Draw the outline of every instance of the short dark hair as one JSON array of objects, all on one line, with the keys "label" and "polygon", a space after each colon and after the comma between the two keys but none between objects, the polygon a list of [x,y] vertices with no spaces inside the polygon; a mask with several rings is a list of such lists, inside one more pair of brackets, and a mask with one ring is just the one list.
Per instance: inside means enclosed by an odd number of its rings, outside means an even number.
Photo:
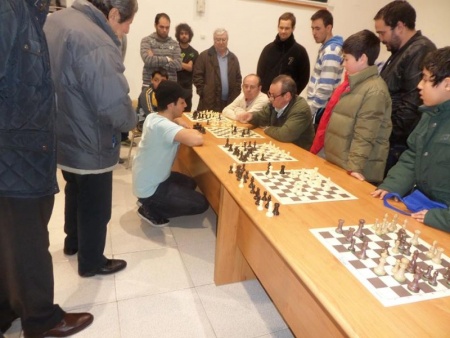
[{"label": "short dark hair", "polygon": [[163,68],[158,68],[154,70],[151,74],[151,78],[153,79],[153,77],[157,74],[158,74],[162,77],[163,77],[167,79],[169,78],[167,70]]},{"label": "short dark hair", "polygon": [[397,0],[389,3],[379,10],[373,20],[384,20],[385,24],[393,29],[395,28],[399,21],[403,22],[405,26],[412,30],[415,30],[416,13],[414,8],[405,0]]},{"label": "short dark hair", "polygon": [[275,84],[279,82],[281,82],[282,86],[282,93],[287,93],[287,92],[291,93],[291,97],[294,98],[297,94],[297,87],[295,81],[290,76],[282,74],[283,75],[279,75],[272,80],[271,84]]},{"label": "short dark hair", "polygon": [[132,18],[133,18],[138,9],[138,5],[137,0],[87,0],[93,5],[104,14],[107,19],[111,9],[116,8],[119,12],[120,17],[119,22],[120,23],[127,21]]},{"label": "short dark hair", "polygon": [[155,25],[159,24],[160,19],[163,18],[167,19],[170,23],[171,22],[170,17],[165,13],[160,13],[156,14],[154,23]]},{"label": "short dark hair", "polygon": [[285,12],[279,17],[278,24],[279,25],[281,20],[287,21],[285,20],[287,20],[291,21],[292,27],[293,28],[295,27],[296,23],[296,19],[293,13],[289,12]]},{"label": "short dark hair", "polygon": [[364,53],[368,59],[368,65],[373,65],[379,55],[380,49],[380,41],[378,37],[372,32],[366,29],[356,33],[347,38],[344,42],[342,47],[343,53],[352,55],[357,61]]},{"label": "short dark hair", "polygon": [[184,23],[182,23],[176,26],[176,31],[175,36],[178,42],[180,42],[180,36],[182,31],[184,31],[188,33],[189,35],[189,41],[187,42],[191,42],[192,38],[193,38],[194,34],[191,28],[188,24]]},{"label": "short dark hair", "polygon": [[319,20],[317,19],[322,19],[325,27],[326,27],[329,25],[333,26],[333,17],[331,13],[327,10],[325,9],[321,9],[312,15],[311,20],[312,21]]},{"label": "short dark hair", "polygon": [[422,67],[430,72],[432,76],[431,80],[434,87],[440,84],[445,78],[450,77],[450,48],[449,46],[441,48],[428,53],[425,57],[422,63]]}]

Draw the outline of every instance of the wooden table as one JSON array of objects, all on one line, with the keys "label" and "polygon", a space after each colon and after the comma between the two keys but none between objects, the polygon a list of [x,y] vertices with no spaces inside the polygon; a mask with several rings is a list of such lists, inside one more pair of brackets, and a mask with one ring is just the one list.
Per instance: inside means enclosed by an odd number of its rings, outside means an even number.
[{"label": "wooden table", "polygon": [[[294,334],[298,337],[450,337],[450,297],[385,308],[310,232],[309,229],[335,226],[339,218],[345,219],[347,224],[357,224],[360,218],[366,219],[367,223],[373,223],[376,218],[381,219],[387,210],[379,199],[372,198],[369,194],[375,187],[365,182],[361,182],[347,175],[345,171],[292,144],[281,143],[267,137],[257,143],[273,141],[300,161],[284,163],[287,169],[295,169],[319,167],[319,172],[357,197],[357,200],[280,206],[280,217],[269,218],[257,210],[247,188],[239,188],[235,176],[227,172],[233,160],[216,146],[225,143],[225,139],[217,139],[206,132],[204,146],[195,148],[180,146],[176,167],[194,177],[218,216],[218,223],[214,278],[217,285],[241,281],[257,277],[288,324]],[[422,239],[430,243],[436,239],[448,255],[450,251],[450,234],[425,226],[408,217],[408,231],[420,230]],[[265,170],[268,164],[246,164],[248,170]],[[278,168],[282,163],[273,163],[274,168]]]}]

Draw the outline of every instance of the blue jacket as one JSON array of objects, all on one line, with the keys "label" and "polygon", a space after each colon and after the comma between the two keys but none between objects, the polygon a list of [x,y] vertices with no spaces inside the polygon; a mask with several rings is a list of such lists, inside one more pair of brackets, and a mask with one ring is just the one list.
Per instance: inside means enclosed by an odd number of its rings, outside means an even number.
[{"label": "blue jacket", "polygon": [[55,194],[58,190],[56,181],[55,142],[54,126],[55,118],[54,91],[51,79],[49,57],[46,42],[42,29],[49,6],[42,6],[41,1],[31,0],[0,0],[0,165],[0,197],[40,197]]}]

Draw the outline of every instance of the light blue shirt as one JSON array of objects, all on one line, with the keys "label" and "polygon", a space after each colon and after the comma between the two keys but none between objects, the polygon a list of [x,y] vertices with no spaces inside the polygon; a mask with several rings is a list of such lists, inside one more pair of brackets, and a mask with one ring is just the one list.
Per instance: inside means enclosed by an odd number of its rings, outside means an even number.
[{"label": "light blue shirt", "polygon": [[283,113],[289,103],[287,104],[282,108],[278,109],[274,108],[274,109],[277,113],[277,118],[279,118]]},{"label": "light blue shirt", "polygon": [[222,89],[221,98],[223,101],[227,101],[228,97],[229,88],[228,77],[228,57],[229,51],[227,50],[226,54],[222,57],[217,52],[217,57],[220,70],[221,84]]},{"label": "light blue shirt", "polygon": [[139,198],[146,198],[152,196],[155,192],[159,184],[165,181],[170,175],[171,169],[179,146],[179,142],[173,141],[176,135],[183,127],[158,114],[149,114],[145,120],[143,128],[143,134],[135,157],[133,161],[132,170],[132,175],[133,193]]}]

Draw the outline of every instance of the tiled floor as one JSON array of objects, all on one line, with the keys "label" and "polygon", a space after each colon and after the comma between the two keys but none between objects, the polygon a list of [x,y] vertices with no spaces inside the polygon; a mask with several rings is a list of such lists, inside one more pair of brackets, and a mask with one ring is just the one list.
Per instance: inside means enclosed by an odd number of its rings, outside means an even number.
[{"label": "tiled floor", "polygon": [[[89,311],[95,315],[94,323],[75,337],[129,338],[142,337],[190,337],[194,338],[203,337],[237,338],[244,337],[276,337],[283,338],[294,337],[257,280],[215,287],[213,280],[216,216],[211,209],[201,215],[172,219],[169,226],[161,229],[153,228],[139,218],[136,213],[137,208],[131,190],[131,171],[120,164],[114,174],[112,219],[109,225],[105,253],[109,257],[125,259],[129,264],[124,271],[110,276],[80,278],[77,273],[77,257],[66,257],[62,252],[64,237],[63,226],[64,204],[63,192],[57,194],[53,214],[49,226],[55,278],[55,300],[67,311]],[[16,321],[5,336],[9,338],[22,337],[20,322]],[[58,177],[62,191],[64,182],[59,172]],[[128,149],[124,148],[121,155],[127,154]]]}]

